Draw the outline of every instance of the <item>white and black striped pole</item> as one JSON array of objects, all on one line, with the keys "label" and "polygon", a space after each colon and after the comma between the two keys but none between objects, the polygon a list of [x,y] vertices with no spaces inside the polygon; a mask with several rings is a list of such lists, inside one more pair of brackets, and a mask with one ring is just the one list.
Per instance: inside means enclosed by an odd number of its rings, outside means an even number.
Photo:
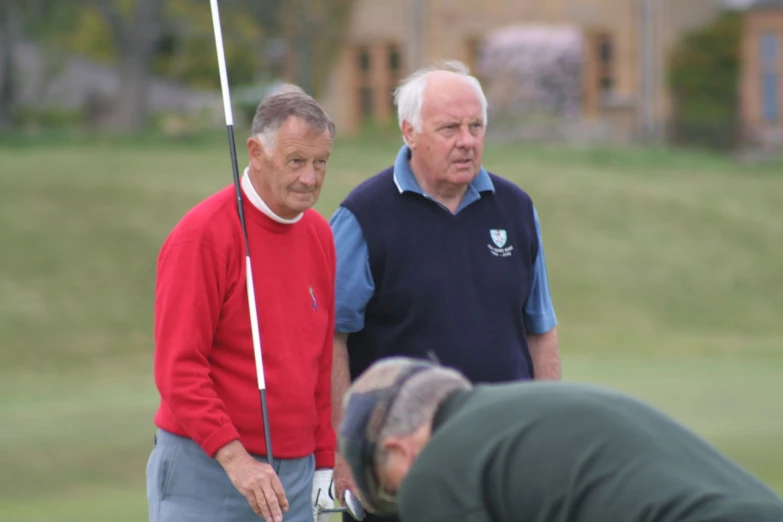
[{"label": "white and black striped pole", "polygon": [[242,202],[242,192],[239,175],[233,126],[233,122],[221,27],[217,0],[210,0],[221,85],[223,101],[231,158],[238,211],[244,238],[246,255],[246,282],[252,334],[258,385],[260,395],[262,419],[266,444],[267,458],[270,465],[274,465],[270,432],[266,395],[264,371],[253,281],[252,269],[248,238]]}]

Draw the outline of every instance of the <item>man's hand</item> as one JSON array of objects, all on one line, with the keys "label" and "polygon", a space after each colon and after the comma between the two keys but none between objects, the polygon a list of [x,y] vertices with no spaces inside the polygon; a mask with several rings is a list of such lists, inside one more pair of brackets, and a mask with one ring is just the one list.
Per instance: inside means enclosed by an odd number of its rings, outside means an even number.
[{"label": "man's hand", "polygon": [[334,513],[329,512],[318,515],[320,509],[332,509],[335,507],[334,498],[334,494],[332,477],[333,473],[333,469],[320,469],[315,471],[313,479],[313,485],[311,497],[313,509],[313,514],[315,522],[328,522]]},{"label": "man's hand", "polygon": [[350,490],[355,496],[360,497],[359,492],[355,485],[350,468],[346,461],[341,457],[340,453],[335,453],[335,466],[333,475],[335,496],[339,501],[342,504],[346,490]]},{"label": "man's hand", "polygon": [[239,441],[233,441],[219,450],[215,457],[225,470],[237,490],[244,495],[255,513],[261,516],[268,522],[282,522],[283,518],[282,513],[288,511],[289,505],[281,482],[273,469],[269,464],[260,462],[253,458],[244,448]]}]

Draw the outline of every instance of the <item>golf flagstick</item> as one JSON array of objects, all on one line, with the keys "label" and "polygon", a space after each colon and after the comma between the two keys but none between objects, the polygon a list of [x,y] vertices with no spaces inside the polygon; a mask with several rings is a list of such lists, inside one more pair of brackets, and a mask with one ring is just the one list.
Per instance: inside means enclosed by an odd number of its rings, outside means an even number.
[{"label": "golf flagstick", "polygon": [[270,432],[268,411],[266,398],[265,381],[258,322],[249,245],[242,200],[242,191],[239,176],[233,126],[233,122],[222,35],[217,0],[210,0],[221,86],[223,101],[231,158],[238,211],[244,238],[246,257],[246,281],[249,309],[258,385],[260,397],[264,434],[266,445],[267,459],[270,465],[274,466]]}]

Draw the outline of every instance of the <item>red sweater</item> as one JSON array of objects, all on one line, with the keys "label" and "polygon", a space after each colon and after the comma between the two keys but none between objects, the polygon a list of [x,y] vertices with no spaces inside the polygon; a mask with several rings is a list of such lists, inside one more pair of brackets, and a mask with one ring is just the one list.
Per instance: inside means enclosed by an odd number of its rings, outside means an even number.
[{"label": "red sweater", "polygon": [[[160,428],[195,440],[211,458],[225,444],[238,439],[251,454],[266,455],[245,279],[245,252],[234,187],[229,186],[194,207],[176,226],[163,245],[158,258],[155,309],[155,380],[162,399],[154,421]],[[328,221],[311,209],[295,224],[281,224],[265,215],[244,197],[244,209],[248,233],[263,358],[273,454],[275,458],[298,458],[314,453],[317,468],[333,468],[336,439],[331,424],[331,380],[334,309],[335,250]]]}]

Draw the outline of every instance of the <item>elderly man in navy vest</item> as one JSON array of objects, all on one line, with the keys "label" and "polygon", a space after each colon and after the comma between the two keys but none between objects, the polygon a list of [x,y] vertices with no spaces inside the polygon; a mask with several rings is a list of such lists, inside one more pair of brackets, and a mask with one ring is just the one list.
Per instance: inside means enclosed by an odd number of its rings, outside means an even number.
[{"label": "elderly man in navy vest", "polygon": [[[460,62],[447,62],[411,74],[394,93],[404,143],[392,166],[361,183],[345,199],[331,218],[337,252],[336,313],[333,374],[333,422],[337,428],[342,416],[342,399],[349,383],[379,358],[396,355],[425,358],[431,350],[443,365],[454,367],[475,383],[505,382],[529,379],[560,380],[560,361],[555,314],[550,295],[538,215],[529,195],[519,187],[481,167],[488,106],[480,84]],[[354,491],[350,473],[338,454],[334,475],[335,491],[339,499],[346,488]],[[369,516],[367,520],[394,520]]]}]

